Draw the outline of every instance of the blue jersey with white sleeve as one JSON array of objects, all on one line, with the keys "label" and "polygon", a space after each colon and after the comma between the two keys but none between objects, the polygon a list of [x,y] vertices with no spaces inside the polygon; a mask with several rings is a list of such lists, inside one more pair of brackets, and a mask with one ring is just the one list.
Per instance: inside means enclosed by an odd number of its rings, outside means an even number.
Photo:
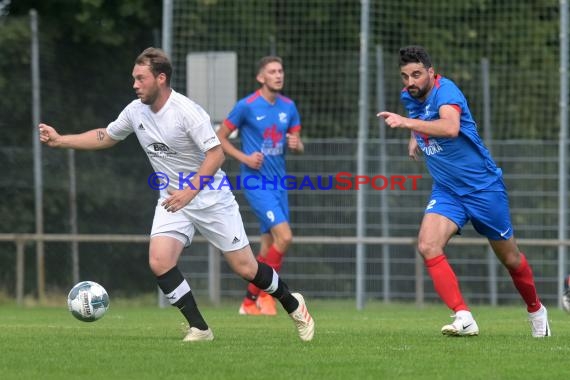
[{"label": "blue jersey with white sleeve", "polygon": [[419,147],[423,152],[428,169],[434,181],[434,185],[445,188],[458,195],[463,195],[482,190],[503,190],[502,171],[498,168],[477,132],[477,127],[469,109],[466,98],[459,88],[451,80],[436,74],[434,86],[427,97],[423,102],[413,97],[404,89],[401,94],[401,100],[410,118],[431,121],[439,119],[439,108],[445,105],[453,106],[460,114],[460,127],[458,136],[453,138],[439,137],[413,132]]},{"label": "blue jersey with white sleeve", "polygon": [[286,134],[301,130],[300,117],[294,102],[285,96],[278,95],[273,105],[264,98],[259,90],[257,91],[238,101],[223,123],[231,130],[239,129],[241,138],[242,150],[245,154],[249,155],[255,152],[261,152],[264,156],[263,164],[259,170],[251,169],[246,164],[241,164],[242,175],[261,175],[267,178],[283,178],[286,174],[285,156],[287,148]]}]

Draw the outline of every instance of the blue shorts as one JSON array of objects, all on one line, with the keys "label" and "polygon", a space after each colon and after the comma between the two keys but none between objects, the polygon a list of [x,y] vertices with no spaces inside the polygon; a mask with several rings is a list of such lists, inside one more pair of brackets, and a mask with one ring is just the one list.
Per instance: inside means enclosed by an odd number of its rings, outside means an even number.
[{"label": "blue shorts", "polygon": [[256,216],[260,222],[260,232],[263,234],[269,233],[272,227],[285,222],[289,223],[289,218],[288,195],[287,191],[282,189],[276,190],[268,190],[257,189],[253,190],[247,190],[243,192]]},{"label": "blue shorts", "polygon": [[442,215],[453,221],[458,226],[458,235],[463,227],[469,220],[477,232],[491,240],[507,240],[512,237],[514,232],[511,224],[509,202],[506,189],[500,190],[483,190],[461,196],[452,193],[439,187],[434,186],[432,190],[431,198],[425,210],[425,214],[432,213]]}]

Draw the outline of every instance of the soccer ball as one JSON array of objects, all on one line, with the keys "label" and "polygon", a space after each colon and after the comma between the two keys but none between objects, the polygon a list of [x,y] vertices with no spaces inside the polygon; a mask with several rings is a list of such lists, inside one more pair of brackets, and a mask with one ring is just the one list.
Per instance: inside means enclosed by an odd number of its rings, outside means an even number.
[{"label": "soccer ball", "polygon": [[564,281],[564,292],[562,298],[562,305],[565,311],[570,313],[570,275],[567,275]]},{"label": "soccer ball", "polygon": [[91,281],[84,281],[76,284],[69,293],[67,298],[68,308],[72,315],[79,320],[85,322],[93,322],[103,317],[109,306],[109,299],[108,294],[104,288],[98,283]]}]

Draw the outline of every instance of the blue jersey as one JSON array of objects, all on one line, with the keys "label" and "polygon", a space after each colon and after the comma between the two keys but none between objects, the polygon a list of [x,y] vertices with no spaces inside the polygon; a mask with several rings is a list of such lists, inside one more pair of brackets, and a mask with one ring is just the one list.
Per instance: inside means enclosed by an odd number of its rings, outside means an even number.
[{"label": "blue jersey", "polygon": [[263,164],[259,170],[252,169],[243,164],[241,166],[242,175],[263,176],[267,178],[283,178],[286,174],[285,156],[287,147],[286,134],[299,131],[301,127],[299,114],[293,101],[285,96],[278,95],[274,104],[270,103],[257,91],[238,101],[223,123],[231,130],[239,129],[243,152],[248,155],[260,151],[264,156]]},{"label": "blue jersey", "polygon": [[420,148],[423,151],[427,166],[435,185],[445,188],[460,196],[480,190],[503,190],[502,177],[502,170],[498,168],[478,134],[476,124],[469,109],[466,98],[458,87],[449,79],[436,75],[434,86],[426,99],[422,102],[414,98],[404,89],[401,95],[401,100],[410,118],[430,121],[439,119],[439,108],[445,105],[454,106],[460,113],[460,127],[458,137],[452,138],[431,136],[413,132]]}]

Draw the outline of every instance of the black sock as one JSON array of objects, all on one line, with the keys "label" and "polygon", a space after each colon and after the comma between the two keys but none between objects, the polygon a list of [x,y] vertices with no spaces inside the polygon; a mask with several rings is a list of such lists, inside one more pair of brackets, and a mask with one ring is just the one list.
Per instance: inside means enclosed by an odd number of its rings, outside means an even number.
[{"label": "black sock", "polygon": [[167,272],[157,277],[157,283],[171,304],[179,309],[186,319],[191,327],[197,328],[201,330],[207,330],[208,326],[199,311],[189,285],[176,265]]},{"label": "black sock", "polygon": [[298,308],[299,304],[296,298],[292,296],[287,286],[270,266],[264,263],[258,262],[258,270],[255,277],[251,282],[253,284],[279,300],[282,305],[287,312],[287,313],[291,313]]}]

